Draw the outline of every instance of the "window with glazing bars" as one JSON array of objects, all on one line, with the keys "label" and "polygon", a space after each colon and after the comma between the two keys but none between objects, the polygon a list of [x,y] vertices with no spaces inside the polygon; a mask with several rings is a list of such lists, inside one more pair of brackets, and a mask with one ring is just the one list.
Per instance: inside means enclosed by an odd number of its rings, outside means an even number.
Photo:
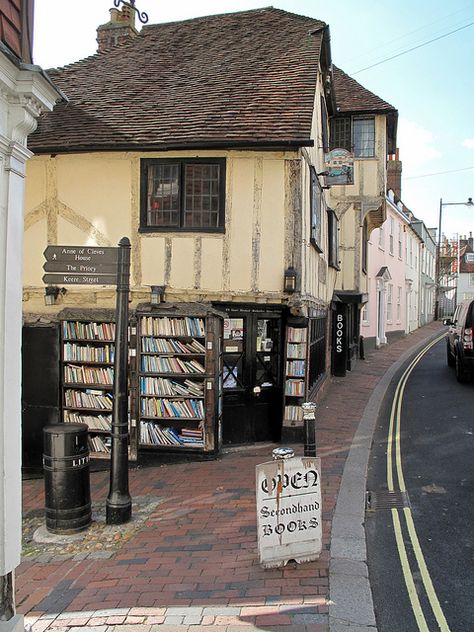
[{"label": "window with glazing bars", "polygon": [[367,117],[361,118],[349,117],[336,117],[330,120],[330,149],[342,148],[352,152],[356,158],[375,157],[375,121],[373,117]]},{"label": "window with glazing bars", "polygon": [[159,231],[163,230],[182,231],[223,232],[224,227],[225,173],[225,159],[142,159],[141,164],[141,229],[147,231]]},{"label": "window with glazing bars", "polygon": [[353,121],[353,137],[354,155],[357,157],[375,157],[375,126],[374,118],[367,118],[359,119],[355,118]]},{"label": "window with glazing bars", "polygon": [[326,311],[322,311],[314,317],[310,318],[309,333],[310,342],[309,353],[309,363],[308,386],[309,391],[314,388],[325,372],[326,366],[326,343],[327,315]]},{"label": "window with glazing bars", "polygon": [[352,144],[351,121],[351,117],[337,117],[330,120],[330,148],[332,149],[341,148],[352,152]]}]

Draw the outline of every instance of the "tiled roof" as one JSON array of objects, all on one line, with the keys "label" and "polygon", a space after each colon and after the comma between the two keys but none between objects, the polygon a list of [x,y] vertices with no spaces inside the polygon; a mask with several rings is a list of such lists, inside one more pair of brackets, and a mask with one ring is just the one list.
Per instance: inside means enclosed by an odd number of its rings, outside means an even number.
[{"label": "tiled roof", "polygon": [[337,112],[342,113],[386,113],[390,111],[397,112],[394,107],[364,87],[355,80],[340,69],[333,65],[333,74]]},{"label": "tiled roof", "polygon": [[178,22],[145,26],[137,37],[107,52],[98,54],[62,68],[48,71],[55,84],[67,95],[69,102],[57,104],[53,112],[42,115],[36,132],[29,137],[29,147],[36,153],[128,148],[168,148],[184,146],[202,146],[249,145],[261,143],[305,145],[310,140],[316,80],[325,24],[317,20],[271,8],[218,15]]}]

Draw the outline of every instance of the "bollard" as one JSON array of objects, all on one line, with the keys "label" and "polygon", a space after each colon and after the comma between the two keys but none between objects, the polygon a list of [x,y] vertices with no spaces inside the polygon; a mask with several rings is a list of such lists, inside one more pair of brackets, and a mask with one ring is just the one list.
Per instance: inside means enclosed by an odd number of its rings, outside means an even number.
[{"label": "bollard", "polygon": [[304,456],[316,456],[316,443],[315,420],[315,414],[316,404],[312,402],[306,402],[302,404],[304,425],[304,433],[305,437],[304,450]]}]

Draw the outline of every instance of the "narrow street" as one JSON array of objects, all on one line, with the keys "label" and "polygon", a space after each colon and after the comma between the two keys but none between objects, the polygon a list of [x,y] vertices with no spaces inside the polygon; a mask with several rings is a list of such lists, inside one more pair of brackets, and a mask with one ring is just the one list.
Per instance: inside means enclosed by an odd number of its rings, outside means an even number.
[{"label": "narrow street", "polygon": [[473,442],[472,401],[474,391],[474,383],[459,384],[452,369],[447,367],[444,337],[403,369],[392,383],[379,417],[370,461],[368,483],[368,504],[366,525],[369,571],[379,632],[417,631],[470,632],[474,618],[474,581],[473,566],[474,562],[472,528],[474,513],[472,504],[473,476],[472,456]]}]

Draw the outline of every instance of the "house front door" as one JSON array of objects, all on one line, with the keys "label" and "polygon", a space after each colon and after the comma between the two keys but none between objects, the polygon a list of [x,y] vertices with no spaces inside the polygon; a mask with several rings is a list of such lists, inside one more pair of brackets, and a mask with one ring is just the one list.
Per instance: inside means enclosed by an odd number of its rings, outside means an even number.
[{"label": "house front door", "polygon": [[223,444],[244,444],[265,441],[279,441],[281,432],[282,408],[282,375],[281,364],[282,342],[282,320],[280,311],[255,310],[249,307],[237,308],[226,305],[224,308],[229,317],[224,320],[223,363]]}]

